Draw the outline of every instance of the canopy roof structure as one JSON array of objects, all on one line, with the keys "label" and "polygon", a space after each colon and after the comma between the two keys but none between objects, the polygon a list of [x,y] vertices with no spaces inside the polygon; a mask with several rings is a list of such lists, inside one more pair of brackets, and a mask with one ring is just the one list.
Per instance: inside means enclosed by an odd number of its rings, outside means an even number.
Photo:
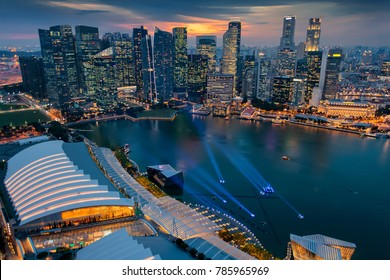
[{"label": "canopy roof structure", "polygon": [[134,201],[123,197],[103,174],[91,157],[84,143],[65,143],[61,141],[51,141],[34,145],[23,150],[9,160],[5,182],[5,186],[14,208],[20,226],[41,218],[57,213],[81,208],[103,206],[125,206],[130,207],[134,206]]}]

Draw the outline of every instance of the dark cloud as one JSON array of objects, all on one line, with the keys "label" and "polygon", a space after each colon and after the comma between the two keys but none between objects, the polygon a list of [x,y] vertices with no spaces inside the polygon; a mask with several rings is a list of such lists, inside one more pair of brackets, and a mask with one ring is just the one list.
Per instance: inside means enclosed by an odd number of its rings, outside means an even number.
[{"label": "dark cloud", "polygon": [[95,14],[104,13],[108,13],[108,11],[100,10],[76,10],[76,13],[79,15],[84,15]]},{"label": "dark cloud", "polygon": [[[388,28],[390,21],[388,14],[390,9],[390,1],[386,0],[322,0],[318,1],[308,0],[169,0],[56,0],[49,1],[43,0],[17,0],[11,1],[5,0],[0,11],[1,24],[0,35],[0,44],[5,45],[7,40],[14,34],[36,34],[38,28],[45,28],[59,24],[81,24],[99,27],[101,33],[112,31],[129,32],[130,27],[143,24],[152,26],[155,24],[179,22],[186,23],[195,23],[202,18],[203,22],[217,20],[227,21],[231,16],[239,16],[246,24],[246,28],[250,29],[250,25],[260,25],[261,32],[257,32],[262,40],[277,44],[282,22],[283,15],[290,14],[298,15],[296,35],[304,36],[309,17],[323,17],[323,42],[375,44],[390,44]],[[269,7],[266,12],[254,7]],[[244,36],[256,36],[247,34],[244,30]],[[270,10],[274,15],[269,15]]]}]

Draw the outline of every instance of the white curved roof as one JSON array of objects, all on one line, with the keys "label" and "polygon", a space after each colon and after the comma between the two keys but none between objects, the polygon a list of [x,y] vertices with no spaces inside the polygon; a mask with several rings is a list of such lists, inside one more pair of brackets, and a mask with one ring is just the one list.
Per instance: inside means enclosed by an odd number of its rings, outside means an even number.
[{"label": "white curved roof", "polygon": [[[10,197],[21,225],[52,214],[73,209],[96,206],[105,206],[109,205],[122,206],[133,206],[133,200],[124,198],[116,191],[112,191],[112,186],[108,180],[105,180],[97,166],[91,159],[84,143],[75,143],[69,144],[62,141],[50,141],[32,146],[18,153],[8,161],[8,168],[5,180],[5,186]],[[73,162],[70,157],[79,164],[82,165],[83,170]],[[87,175],[83,169],[87,169],[89,173]]]},{"label": "white curved roof", "polygon": [[77,260],[159,260],[162,258],[158,255],[153,255],[153,254],[150,248],[146,248],[143,244],[139,242],[127,233],[126,229],[123,228],[104,237],[82,249],[77,252]]}]

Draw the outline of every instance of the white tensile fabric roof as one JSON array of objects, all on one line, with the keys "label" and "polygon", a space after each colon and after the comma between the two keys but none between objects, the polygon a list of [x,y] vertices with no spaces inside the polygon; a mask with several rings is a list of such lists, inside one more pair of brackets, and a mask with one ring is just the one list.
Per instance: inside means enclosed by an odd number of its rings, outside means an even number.
[{"label": "white tensile fabric roof", "polygon": [[[121,197],[120,193],[114,190],[109,181],[105,179],[100,170],[92,160],[84,143],[65,143],[62,141],[51,141],[34,145],[25,149],[17,154],[8,161],[8,167],[5,182],[5,186],[12,202],[19,221],[19,225],[23,225],[40,218],[59,212],[80,208],[98,206],[134,206],[133,200]],[[82,165],[82,169],[73,162]],[[89,170],[87,174],[83,169]]]}]

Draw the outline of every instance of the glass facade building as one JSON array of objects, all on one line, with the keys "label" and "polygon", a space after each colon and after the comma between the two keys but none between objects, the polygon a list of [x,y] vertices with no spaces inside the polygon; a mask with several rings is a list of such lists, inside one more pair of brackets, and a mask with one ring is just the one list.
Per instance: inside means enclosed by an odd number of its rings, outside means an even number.
[{"label": "glass facade building", "polygon": [[306,52],[319,51],[319,46],[321,31],[321,19],[319,18],[310,18],[309,23],[309,25],[307,31],[306,43],[305,50]]},{"label": "glass facade building", "polygon": [[173,35],[169,32],[163,31],[156,27],[155,26],[154,37],[154,61],[155,65],[156,87],[157,94],[159,99],[164,100],[168,100],[173,97],[173,84],[174,80],[173,75]]},{"label": "glass facade building", "polygon": [[211,73],[215,72],[216,62],[216,43],[217,37],[215,36],[196,36],[196,53],[202,55],[206,55],[208,58],[208,69]]},{"label": "glass facade building", "polygon": [[79,89],[77,69],[76,58],[76,53],[75,42],[71,27],[70,25],[60,25],[56,26],[52,26],[49,30],[38,29],[44,68],[47,92],[50,102],[64,109],[71,98],[79,96]]},{"label": "glass facade building", "polygon": [[174,27],[173,30],[173,55],[174,77],[174,91],[186,91],[187,89],[188,60],[187,53],[187,27]]}]

